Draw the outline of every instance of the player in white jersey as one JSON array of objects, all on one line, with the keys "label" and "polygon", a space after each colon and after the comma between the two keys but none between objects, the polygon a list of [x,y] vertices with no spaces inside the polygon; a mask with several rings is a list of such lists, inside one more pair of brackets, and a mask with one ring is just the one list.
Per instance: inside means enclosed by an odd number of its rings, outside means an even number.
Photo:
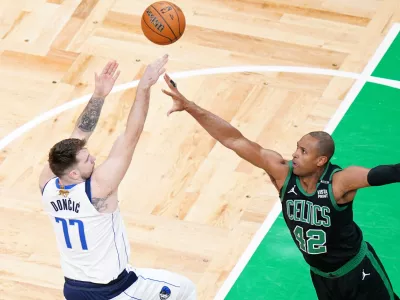
[{"label": "player in white jersey", "polygon": [[49,152],[49,159],[40,176],[39,183],[41,189],[44,208],[48,214],[53,225],[61,258],[61,265],[65,277],[64,296],[67,300],[139,299],[144,300],[159,299],[180,300],[197,298],[194,284],[188,279],[180,275],[164,270],[133,268],[129,266],[130,247],[118,204],[118,187],[130,165],[135,148],[143,129],[149,106],[151,88],[165,71],[164,67],[169,59],[166,55],[148,66],[137,87],[136,98],[128,117],[126,128],[115,142],[107,159],[99,166],[95,168],[95,159],[84,146],[97,125],[105,98],[111,91],[119,75],[118,64],[113,61],[108,63],[100,75],[95,74],[95,92],[79,118],[71,137],[55,144]]}]

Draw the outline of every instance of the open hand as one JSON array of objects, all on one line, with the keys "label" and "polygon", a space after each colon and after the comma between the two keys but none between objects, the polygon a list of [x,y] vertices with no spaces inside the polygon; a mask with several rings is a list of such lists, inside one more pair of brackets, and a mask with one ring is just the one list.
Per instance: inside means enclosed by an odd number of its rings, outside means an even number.
[{"label": "open hand", "polygon": [[189,102],[178,90],[175,82],[171,80],[167,73],[166,75],[165,73],[164,78],[167,84],[171,91],[162,90],[163,93],[171,97],[173,101],[173,105],[171,109],[168,111],[167,116],[174,112],[179,111],[185,110],[185,109],[189,103]]},{"label": "open hand", "polygon": [[161,75],[165,72],[165,68],[164,67],[168,61],[168,56],[167,54],[152,63],[147,66],[143,75],[140,81],[139,86],[146,88],[149,88],[156,83]]},{"label": "open hand", "polygon": [[116,61],[111,61],[107,63],[100,75],[99,76],[96,72],[95,75],[95,89],[94,96],[96,97],[105,98],[111,91],[114,85],[120,74],[120,71],[116,71],[119,65]]}]

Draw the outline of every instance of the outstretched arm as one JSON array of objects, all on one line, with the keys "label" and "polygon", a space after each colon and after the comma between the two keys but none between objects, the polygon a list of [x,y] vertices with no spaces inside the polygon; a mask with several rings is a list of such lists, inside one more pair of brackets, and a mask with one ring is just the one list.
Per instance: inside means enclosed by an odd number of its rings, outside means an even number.
[{"label": "outstretched arm", "polygon": [[352,166],[344,169],[344,170],[334,174],[333,180],[334,184],[333,188],[336,199],[342,199],[341,203],[346,203],[354,200],[351,198],[342,200],[347,193],[358,190],[358,189],[373,186],[380,186],[400,182],[400,164],[395,165],[382,165],[375,167],[371,169],[357,166]]},{"label": "outstretched arm", "polygon": [[88,140],[96,127],[98,122],[105,99],[111,91],[118,77],[119,77],[120,71],[116,72],[118,67],[118,63],[114,61],[110,61],[105,67],[100,75],[95,74],[95,90],[91,98],[83,111],[77,121],[73,132],[70,138],[76,138]]},{"label": "outstretched arm", "polygon": [[[115,61],[109,61],[107,64],[99,75],[95,72],[95,89],[91,98],[83,111],[77,121],[74,129],[70,137],[75,138],[88,140],[92,134],[98,122],[105,99],[111,91],[121,71],[116,72],[119,64]],[[46,163],[39,177],[39,185],[42,191],[44,186],[49,180],[55,176],[51,170],[48,163]]]},{"label": "outstretched arm", "polygon": [[141,135],[148,112],[149,106],[151,86],[155,84],[159,78],[165,71],[164,67],[168,60],[168,56],[166,55],[146,67],[146,70],[137,87],[136,97],[129,114],[125,131],[118,137],[112,148],[108,157],[94,172],[92,176],[92,192],[93,198],[100,199],[101,205],[95,208],[102,212],[110,212],[114,211],[117,204],[117,197],[110,197],[112,193],[116,191],[118,187],[125,175],[130,165],[134,151]]},{"label": "outstretched arm", "polygon": [[352,166],[342,170],[338,172],[333,175],[333,181],[332,186],[335,199],[338,203],[343,204],[353,201],[356,191],[361,188],[370,186],[368,179],[368,174],[371,170],[366,168],[357,166]]},{"label": "outstretched arm", "polygon": [[171,91],[162,90],[166,94],[173,98],[173,106],[168,115],[174,112],[184,110],[194,117],[203,128],[214,138],[226,147],[236,152],[241,157],[247,161],[260,168],[264,169],[277,184],[278,191],[280,189],[288,173],[289,168],[287,163],[280,154],[274,151],[262,148],[260,145],[247,139],[242,133],[230,124],[221,118],[186,99],[178,90],[175,84],[167,74],[163,76]]}]

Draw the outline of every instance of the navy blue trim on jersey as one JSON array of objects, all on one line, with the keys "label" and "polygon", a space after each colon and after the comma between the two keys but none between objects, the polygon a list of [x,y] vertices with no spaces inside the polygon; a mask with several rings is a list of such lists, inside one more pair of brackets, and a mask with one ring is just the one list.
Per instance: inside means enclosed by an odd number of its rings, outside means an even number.
[{"label": "navy blue trim on jersey", "polygon": [[138,276],[145,280],[148,280],[161,283],[167,284],[174,287],[179,288],[180,288],[180,285],[175,285],[168,282],[154,279],[150,278],[146,278],[141,275]]},{"label": "navy blue trim on jersey", "polygon": [[[156,282],[165,284],[176,288],[180,288],[180,285],[175,285],[168,282],[154,279],[150,278],[146,278],[141,275],[138,276],[144,280],[147,280]],[[132,299],[139,300],[144,300],[146,299],[142,299],[134,298],[136,297],[130,295],[125,292],[123,293]],[[161,297],[160,298],[161,300]]]},{"label": "navy blue trim on jersey", "polygon": [[116,279],[107,284],[100,284],[88,282],[73,280],[65,277],[64,290],[64,297],[68,300],[107,300],[116,297],[125,291],[133,284],[137,281],[138,277],[134,272],[130,271],[129,274],[125,269]]},{"label": "navy blue trim on jersey", "polygon": [[122,232],[122,237],[124,244],[125,251],[127,259],[128,262],[129,260],[129,259],[127,251],[125,237],[124,239],[124,235]]},{"label": "navy blue trim on jersey", "polygon": [[[73,187],[77,185],[78,184],[71,184],[73,185],[68,185],[63,187],[63,189],[68,190],[68,189],[72,189]],[[55,183],[57,188],[60,189],[61,187],[59,183],[59,178],[57,178]]]},{"label": "navy blue trim on jersey", "polygon": [[136,298],[133,296],[128,295],[125,291],[124,294],[132,299],[137,300],[141,300],[143,299]]},{"label": "navy blue trim on jersey", "polygon": [[52,178],[46,182],[45,186],[44,184],[42,191],[41,189],[42,196],[43,195],[45,188],[50,181],[56,177],[54,177]]},{"label": "navy blue trim on jersey", "polygon": [[89,177],[85,182],[85,191],[91,203],[92,203],[91,188],[91,177]]},{"label": "navy blue trim on jersey", "polygon": [[121,266],[119,253],[118,248],[116,244],[116,240],[114,227],[114,223],[113,216],[115,214],[112,214],[112,227],[114,235],[114,242],[118,258],[119,266],[119,267]]}]

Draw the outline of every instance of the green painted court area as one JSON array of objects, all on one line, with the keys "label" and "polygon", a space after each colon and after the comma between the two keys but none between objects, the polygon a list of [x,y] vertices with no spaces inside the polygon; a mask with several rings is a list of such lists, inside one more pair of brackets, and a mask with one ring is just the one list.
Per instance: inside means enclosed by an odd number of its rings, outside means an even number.
[{"label": "green painted court area", "polygon": [[[336,144],[336,152],[332,162],[343,167],[354,165],[373,167],[380,164],[391,164],[400,162],[400,90],[367,82],[333,133]],[[308,300],[317,299],[309,274],[309,268],[292,239],[281,214],[261,243],[230,291],[226,299],[230,300],[261,299],[287,300],[291,299],[302,300]],[[358,191],[354,205],[354,219],[363,231],[365,240],[371,243],[384,265],[396,293],[400,295],[400,184],[393,184],[388,186],[367,188]],[[374,71],[373,76],[396,80],[400,80],[400,35],[398,35]]]}]

